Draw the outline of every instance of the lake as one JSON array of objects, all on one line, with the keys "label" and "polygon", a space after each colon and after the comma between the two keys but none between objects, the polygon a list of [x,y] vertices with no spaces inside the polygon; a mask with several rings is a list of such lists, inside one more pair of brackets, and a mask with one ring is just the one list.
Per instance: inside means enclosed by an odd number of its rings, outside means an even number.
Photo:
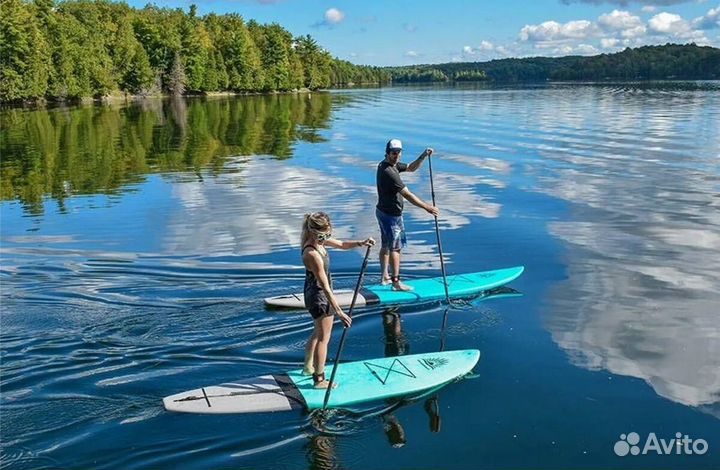
[{"label": "lake", "polygon": [[[150,100],[133,104],[1,110],[1,343],[0,460],[7,469],[46,468],[466,469],[477,468],[718,468],[720,455],[720,82],[664,82],[394,87],[289,95]],[[447,308],[444,303],[357,309],[343,352],[343,361],[475,347],[483,354],[472,375],[428,397],[372,403],[326,414],[295,412],[243,415],[192,415],[165,412],[162,397],[186,390],[300,367],[311,324],[308,312],[265,310],[262,298],[301,291],[304,274],[298,250],[303,213],[322,209],[332,216],[336,238],[380,237],[374,215],[376,168],[389,138],[402,138],[408,163],[430,145],[441,238],[449,275],[524,264],[526,272],[507,287]],[[405,222],[409,244],[402,257],[405,280],[441,275],[433,218],[407,203]],[[331,252],[335,288],[354,288],[364,249]],[[403,179],[415,194],[430,202],[428,163]],[[374,249],[365,282],[379,281],[379,263]],[[337,323],[328,355],[334,357],[341,331]],[[657,441],[686,440],[688,445],[652,446]]]}]

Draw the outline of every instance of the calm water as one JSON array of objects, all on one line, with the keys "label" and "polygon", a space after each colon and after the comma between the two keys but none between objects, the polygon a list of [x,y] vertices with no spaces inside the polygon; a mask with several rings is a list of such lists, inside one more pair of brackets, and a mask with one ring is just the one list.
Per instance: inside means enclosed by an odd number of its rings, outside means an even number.
[{"label": "calm water", "polygon": [[[2,468],[306,468],[461,469],[495,467],[634,468],[720,467],[720,83],[608,84],[356,90],[311,95],[151,101],[140,105],[0,111],[2,364],[0,418]],[[162,409],[161,397],[184,390],[299,367],[310,325],[307,313],[265,311],[261,298],[301,290],[303,273],[298,253],[300,218],[308,210],[328,210],[339,238],[376,236],[374,170],[389,137],[403,138],[408,162],[426,146],[434,146],[433,173],[449,274],[525,264],[527,273],[510,285],[516,290],[450,308],[443,328],[445,305],[434,303],[388,310],[358,309],[343,355],[348,360],[449,349],[478,348],[483,352],[475,376],[443,388],[434,398],[371,404],[324,417],[300,412],[225,416],[171,414]],[[403,259],[406,278],[439,275],[433,220],[411,206],[405,213],[410,244]],[[678,432],[708,443],[705,455],[615,455],[615,442],[629,432],[670,440]],[[336,287],[353,287],[363,252],[333,252]],[[405,180],[416,194],[430,200],[428,164]],[[378,281],[378,263],[374,258],[368,282]]]}]

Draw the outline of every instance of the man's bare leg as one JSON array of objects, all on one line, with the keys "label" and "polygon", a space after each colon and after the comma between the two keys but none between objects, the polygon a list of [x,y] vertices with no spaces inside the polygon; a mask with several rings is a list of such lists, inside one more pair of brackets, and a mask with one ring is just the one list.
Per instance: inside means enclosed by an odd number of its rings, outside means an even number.
[{"label": "man's bare leg", "polygon": [[391,283],[391,279],[388,273],[389,255],[389,250],[385,249],[386,248],[381,248],[379,258],[380,256],[381,278],[381,285],[387,285]]},{"label": "man's bare leg", "polygon": [[392,267],[393,278],[393,289],[400,291],[412,291],[413,288],[403,283],[399,280],[400,264],[400,250],[392,250],[389,255],[390,263]]}]

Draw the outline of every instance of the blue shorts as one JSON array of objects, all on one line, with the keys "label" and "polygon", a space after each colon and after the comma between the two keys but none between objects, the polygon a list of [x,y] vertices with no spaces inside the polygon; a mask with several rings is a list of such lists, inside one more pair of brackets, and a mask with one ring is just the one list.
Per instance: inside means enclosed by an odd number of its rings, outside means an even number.
[{"label": "blue shorts", "polygon": [[385,213],[376,208],[376,216],[380,228],[381,236],[381,248],[384,249],[394,251],[399,251],[406,246],[406,239],[403,220],[402,216],[393,216]]}]

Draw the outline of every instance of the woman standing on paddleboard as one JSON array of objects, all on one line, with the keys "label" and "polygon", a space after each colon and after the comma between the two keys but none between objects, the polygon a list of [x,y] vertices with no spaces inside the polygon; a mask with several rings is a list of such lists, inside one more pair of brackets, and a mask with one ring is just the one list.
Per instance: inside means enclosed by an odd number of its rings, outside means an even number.
[{"label": "woman standing on paddleboard", "polygon": [[363,240],[342,241],[332,238],[332,226],[329,216],[323,212],[314,212],[305,216],[302,228],[301,244],[303,262],[306,268],[304,291],[304,302],[313,319],[314,328],[306,346],[303,374],[312,375],[315,388],[327,388],[329,383],[325,378],[325,366],[328,346],[332,329],[334,314],[338,315],[346,327],[350,327],[352,320],[341,308],[335,298],[332,288],[332,278],[330,272],[330,260],[326,247],[338,248],[344,250],[364,246],[372,246],[375,242],[371,237]]}]

